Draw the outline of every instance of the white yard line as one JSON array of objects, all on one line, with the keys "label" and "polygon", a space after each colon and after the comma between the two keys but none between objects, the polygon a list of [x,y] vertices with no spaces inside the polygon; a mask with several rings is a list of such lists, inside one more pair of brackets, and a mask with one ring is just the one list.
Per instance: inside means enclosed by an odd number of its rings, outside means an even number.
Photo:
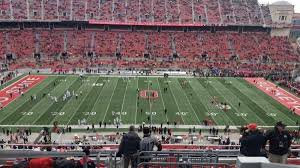
[{"label": "white yard line", "polygon": [[[64,86],[65,90],[64,88],[63,91],[58,93],[60,94],[55,96],[57,96],[57,98],[58,98],[64,94],[62,93],[66,93],[64,92],[69,89],[77,80],[73,80],[75,81],[73,82],[68,86],[68,84],[70,83],[66,82],[65,81],[65,86]],[[56,103],[52,102],[50,106],[43,112],[38,116],[37,117],[33,122],[34,123],[36,123],[42,115],[44,115],[48,110],[50,108]],[[39,105],[39,103],[37,104],[32,108],[30,109],[32,109],[37,105]],[[65,88],[67,86],[69,87]]]},{"label": "white yard line", "polygon": [[[152,124],[153,119],[152,112],[151,106],[152,108],[150,97],[148,100],[149,105],[149,109],[150,113],[149,112],[150,116],[150,127],[153,123]],[[147,88],[149,91],[149,80],[147,76]],[[147,115],[146,112],[145,114]],[[152,84],[152,81],[151,82]]]},{"label": "white yard line", "polygon": [[180,89],[181,87],[181,91],[185,93],[184,94],[187,100],[195,115],[200,125],[201,123],[201,122],[196,113],[195,110],[189,100],[185,92],[178,81],[177,79],[176,82],[177,84],[178,82]]},{"label": "white yard line", "polygon": [[[105,84],[105,86],[102,86],[102,88],[97,98],[97,99],[94,104],[92,108],[91,112],[93,112],[96,105],[97,104],[99,103],[100,98],[103,91],[107,85],[106,81]],[[91,115],[90,114],[86,120],[88,123],[88,119],[93,116]],[[97,79],[96,83],[98,81]],[[103,77],[98,77],[101,78]],[[98,86],[93,86],[96,87]],[[97,114],[96,115],[97,117]]]},{"label": "white yard line", "polygon": [[[224,100],[229,101],[225,98],[225,96],[222,96],[225,94],[220,93],[218,87],[213,87],[215,86],[211,85],[214,89],[215,88],[216,91]],[[233,109],[237,112],[239,113],[239,109],[238,111],[233,105],[231,105],[232,109]],[[251,121],[248,121],[242,114],[241,117],[242,118],[248,123]],[[230,101],[232,99],[228,100]],[[230,103],[228,101],[228,104]],[[219,81],[214,81],[217,82]],[[226,112],[225,113],[226,115]],[[248,113],[247,114],[248,116]]]},{"label": "white yard line", "polygon": [[[231,118],[227,115],[227,113],[222,111],[222,110],[217,109],[217,111],[221,114],[226,114],[223,116],[226,116],[229,122],[230,121],[233,125],[234,123]],[[205,90],[207,89],[203,86],[202,85],[198,80],[199,85],[207,92],[207,94],[212,101],[213,98],[209,92]],[[217,106],[212,106],[214,108]],[[208,85],[210,85],[209,82]]]},{"label": "white yard line", "polygon": [[[156,79],[158,84],[159,90],[160,93],[163,106],[164,109],[166,109],[163,97],[161,91],[160,83],[159,82],[157,77]],[[167,120],[168,121],[169,121],[168,117],[166,114],[165,116]]]},{"label": "white yard line", "polygon": [[[201,100],[201,96],[203,95],[198,94],[202,92],[199,92],[195,91],[195,93],[199,99],[200,103],[201,102],[208,113],[213,110],[215,109],[211,106],[210,107],[210,103],[206,103],[202,101]],[[215,117],[211,115],[211,117],[214,121],[217,125],[218,123],[218,122],[215,118]],[[211,100],[212,99],[210,95],[207,91],[205,91],[207,95],[207,98],[208,96]],[[202,88],[202,85],[198,82],[200,81],[196,81],[197,85],[200,85]],[[191,87],[194,91],[195,89],[193,87],[193,85],[191,85]],[[219,114],[220,114],[219,110],[215,111]],[[227,117],[229,121],[233,122],[228,118],[228,117]],[[194,87],[196,87],[198,89],[195,85]]]},{"label": "white yard line", "polygon": [[[137,121],[137,115],[138,111],[137,113],[138,110],[138,106],[137,105],[138,101],[136,96],[136,107],[135,120],[135,125]],[[138,85],[138,78],[135,78],[137,82],[136,81],[137,85],[137,88],[139,88]],[[138,95],[139,97],[139,93],[137,93]]]},{"label": "white yard line", "polygon": [[123,98],[123,100],[120,113],[120,120],[122,123],[122,114],[125,100],[127,90],[128,86],[128,83],[130,82],[127,81],[125,90]]},{"label": "white yard line", "polygon": [[[176,104],[177,108],[179,111],[180,114],[182,111],[180,109],[176,99],[172,91],[171,87],[169,84],[170,87],[169,87],[172,95]],[[182,119],[184,126],[185,124],[184,120],[181,114],[180,116]]]},{"label": "white yard line", "polygon": [[[75,109],[72,115],[66,125],[66,126],[69,125],[69,124],[74,116],[76,116],[74,115],[78,113],[77,112],[80,107],[85,100],[86,98],[92,90],[92,88],[82,99],[79,105],[76,109],[76,111]],[[90,84],[87,83],[83,83],[88,85]]]},{"label": "white yard line", "polygon": [[[274,105],[267,101],[264,102],[266,103],[262,104],[258,103],[257,103],[253,100],[252,100],[256,105],[263,109],[267,109],[266,108],[266,106],[265,106],[263,107],[264,104],[266,105],[267,105],[267,107],[271,107],[271,108],[276,110],[276,113],[281,114],[287,119],[293,123],[296,121],[294,121],[284,113],[277,109]],[[263,94],[265,94],[280,104],[285,107],[284,105],[279,102],[275,99],[270,96],[262,90],[254,85],[247,81],[245,82],[247,82],[251,85],[255,87],[257,89],[263,92]],[[249,90],[249,92],[253,92],[253,94],[257,95],[255,96],[261,97],[258,93],[252,90]],[[279,119],[283,119],[281,118],[276,117],[278,116],[271,116],[271,118],[273,118],[276,122]],[[238,85],[245,87],[247,87],[243,85],[243,84],[238,81],[239,82]],[[249,97],[246,93],[245,96],[249,98]],[[276,86],[274,83],[274,87]],[[240,90],[239,88],[238,90]],[[267,112],[266,110],[265,112]]]},{"label": "white yard line", "polygon": [[[257,119],[259,119],[261,122],[261,124],[262,122],[265,126],[266,124],[261,118],[256,115],[256,113],[251,110],[248,106],[249,105],[246,106],[249,112],[251,112],[251,115],[255,115]],[[222,82],[217,81],[218,82],[223,86],[224,86],[225,89],[232,94],[233,94],[233,96],[237,99],[239,99],[239,97],[238,97],[234,94],[225,86],[221,83]],[[239,110],[234,107],[232,108],[236,109],[237,112],[240,112],[240,110]],[[232,100],[232,99],[233,98],[229,99]],[[225,80],[227,81],[226,78]],[[237,89],[239,90],[238,87]],[[247,114],[249,114],[248,112]]]},{"label": "white yard line", "polygon": [[[47,97],[43,97],[39,102],[33,105],[29,111],[30,111],[34,112],[33,108],[34,109],[40,106],[40,102],[46,99],[47,99]],[[39,117],[43,115],[54,103],[55,102],[51,102],[51,105],[43,112],[37,116],[34,116],[37,118],[32,122],[35,123],[39,118]],[[59,85],[57,85],[48,93],[51,93],[56,92]],[[23,119],[23,118],[28,117],[34,117],[32,116],[23,115],[16,123],[17,123]],[[68,83],[66,82],[64,86],[65,87],[66,87]],[[57,93],[60,94],[60,92]]]},{"label": "white yard line", "polygon": [[[116,82],[115,87],[110,98],[110,101],[107,107],[105,114],[103,118],[102,122],[103,124],[106,117],[109,107],[111,103],[112,98],[115,92],[118,82],[117,80],[117,84]],[[118,80],[119,80],[119,79],[118,78]]]}]

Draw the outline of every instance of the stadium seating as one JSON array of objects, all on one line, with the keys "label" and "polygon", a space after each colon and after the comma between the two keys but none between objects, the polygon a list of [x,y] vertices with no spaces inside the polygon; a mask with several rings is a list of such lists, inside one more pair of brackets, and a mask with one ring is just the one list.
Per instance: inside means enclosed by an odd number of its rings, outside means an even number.
[{"label": "stadium seating", "polygon": [[149,22],[147,23],[151,22],[149,23],[153,22],[153,17],[152,4],[152,0],[142,0],[144,1],[140,1],[140,12],[139,10],[140,17],[139,21],[142,22]]},{"label": "stadium seating", "polygon": [[195,17],[195,22],[198,23],[206,24],[207,22],[207,15],[205,11],[205,7],[201,1],[199,0],[200,1],[196,1],[194,5]]},{"label": "stadium seating", "polygon": [[13,10],[12,14],[13,18],[13,19],[18,20],[26,20],[28,17],[26,10],[27,11],[26,1],[20,0],[14,0],[16,1],[11,1],[11,3]]},{"label": "stadium seating", "polygon": [[44,3],[44,10],[43,19],[46,20],[57,20],[58,18],[57,2],[55,1],[49,0],[45,0],[43,1]]},{"label": "stadium seating", "polygon": [[[121,65],[133,66],[143,63],[150,66],[155,64],[156,67],[167,67],[169,63],[181,67],[208,67],[214,64],[218,67],[229,67],[236,63],[231,60],[232,56],[236,55],[240,61],[251,65],[255,63],[250,69],[260,69],[260,62],[264,63],[267,61],[270,65],[280,63],[284,66],[289,63],[299,60],[299,57],[286,37],[271,37],[266,33],[236,33],[224,32],[210,33],[204,32],[200,33],[194,32],[136,32],[114,31],[78,30],[10,30],[0,32],[0,38],[1,42],[0,53],[3,56],[10,53],[16,56],[17,60],[16,64],[20,64],[21,67],[26,67],[26,65],[35,66],[35,60],[33,56],[34,53],[41,53],[42,57],[41,59],[43,67],[47,67],[50,62],[54,64],[61,53],[66,51],[68,55],[68,59],[63,63],[77,64],[84,65],[82,58],[89,52],[94,52],[96,56],[101,56],[98,58],[114,57],[116,53],[120,53],[123,59],[114,63]],[[142,62],[129,61],[124,59],[133,58],[144,59],[144,54],[150,54],[151,58],[170,59],[176,52],[180,59],[176,61],[160,63],[150,61]],[[203,61],[203,55],[207,54],[205,60],[209,60],[210,62]],[[242,64],[235,67],[243,68]]]},{"label": "stadium seating", "polygon": [[211,24],[217,25],[221,23],[221,19],[220,12],[219,4],[218,0],[207,0],[205,1],[204,1],[206,5],[207,14],[207,18],[210,25]]},{"label": "stadium seating", "polygon": [[66,21],[71,20],[71,14],[72,16],[71,9],[71,1],[65,0],[61,0],[57,2],[59,3],[58,6],[58,16],[59,20]]},{"label": "stadium seating", "polygon": [[11,14],[10,5],[10,1],[8,0],[3,0],[0,6],[1,13],[0,18],[2,20],[6,20],[11,19]]},{"label": "stadium seating", "polygon": [[101,1],[100,2],[100,15],[99,20],[102,21],[108,21],[106,22],[112,21],[112,14],[113,16],[112,9],[112,1],[108,0],[103,0]]},{"label": "stadium seating", "polygon": [[73,5],[72,12],[73,16],[72,20],[85,20],[85,16],[86,10],[85,5],[85,1],[79,0],[73,0]]},{"label": "stadium seating", "polygon": [[95,20],[103,22],[117,22],[126,23],[130,22],[153,23],[186,24],[199,23],[211,25],[231,24],[232,25],[238,24],[261,25],[265,24],[270,26],[271,22],[270,12],[267,6],[260,6],[257,0],[247,0],[236,1],[224,0],[220,1],[216,0],[197,0],[193,1],[183,0],[169,0],[163,1],[153,0],[146,0],[142,1],[134,0],[123,1],[119,0],[112,1],[108,0],[86,0],[88,1],[75,0],[71,1],[67,0],[54,1],[48,0],[41,1],[35,0],[28,1],[16,0],[3,0],[0,6],[1,14],[0,19],[7,20],[13,19],[16,20],[37,20],[56,21],[54,20],[68,21],[72,20],[77,21],[82,21]]},{"label": "stadium seating", "polygon": [[29,5],[29,18],[35,20],[42,20],[42,5],[41,1],[37,0],[31,0],[33,1],[28,1]]},{"label": "stadium seating", "polygon": [[113,21],[118,22],[126,22],[126,8],[125,4],[123,0],[116,0],[115,2],[114,0],[113,16]]},{"label": "stadium seating", "polygon": [[166,11],[167,11],[166,15],[167,19],[167,23],[181,23],[179,22],[180,18],[180,11],[177,1],[173,0],[167,0],[166,7]]},{"label": "stadium seating", "polygon": [[229,0],[224,0],[220,1],[220,6],[221,10],[220,8],[222,14],[222,18],[223,24],[236,23],[235,21],[233,9],[231,3],[231,1]]}]

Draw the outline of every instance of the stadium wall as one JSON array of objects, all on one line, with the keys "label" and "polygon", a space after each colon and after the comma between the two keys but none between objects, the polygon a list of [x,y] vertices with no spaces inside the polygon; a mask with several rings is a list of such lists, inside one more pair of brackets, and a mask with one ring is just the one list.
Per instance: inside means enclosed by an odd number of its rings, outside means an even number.
[{"label": "stadium wall", "polygon": [[271,36],[287,36],[287,38],[290,34],[291,29],[289,28],[272,28],[271,32]]}]

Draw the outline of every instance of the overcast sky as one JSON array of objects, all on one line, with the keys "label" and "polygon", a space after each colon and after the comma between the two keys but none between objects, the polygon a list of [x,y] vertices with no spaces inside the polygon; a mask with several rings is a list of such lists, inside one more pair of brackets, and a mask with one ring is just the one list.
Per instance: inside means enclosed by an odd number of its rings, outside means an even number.
[{"label": "overcast sky", "polygon": [[[295,12],[300,13],[300,0],[285,0],[294,5],[295,11]],[[258,0],[259,2],[259,3],[263,4],[272,3],[277,1],[281,1],[279,0]]]}]

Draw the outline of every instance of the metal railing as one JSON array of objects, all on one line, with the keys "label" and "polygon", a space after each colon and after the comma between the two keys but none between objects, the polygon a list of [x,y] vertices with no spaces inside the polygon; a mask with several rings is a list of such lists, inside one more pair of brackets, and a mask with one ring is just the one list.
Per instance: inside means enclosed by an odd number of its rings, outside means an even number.
[{"label": "metal railing", "polygon": [[216,163],[191,163],[185,162],[179,163],[175,163],[157,162],[143,162],[138,165],[138,168],[150,168],[148,167],[155,168],[229,168],[233,167],[228,164]]},{"label": "metal railing", "polygon": [[197,163],[217,163],[219,162],[219,158],[218,154],[211,151],[206,151],[202,150],[204,151],[148,151],[140,152],[138,156],[138,163],[144,162],[145,161],[150,162],[148,161],[155,162],[171,162],[178,163],[182,162]]}]

